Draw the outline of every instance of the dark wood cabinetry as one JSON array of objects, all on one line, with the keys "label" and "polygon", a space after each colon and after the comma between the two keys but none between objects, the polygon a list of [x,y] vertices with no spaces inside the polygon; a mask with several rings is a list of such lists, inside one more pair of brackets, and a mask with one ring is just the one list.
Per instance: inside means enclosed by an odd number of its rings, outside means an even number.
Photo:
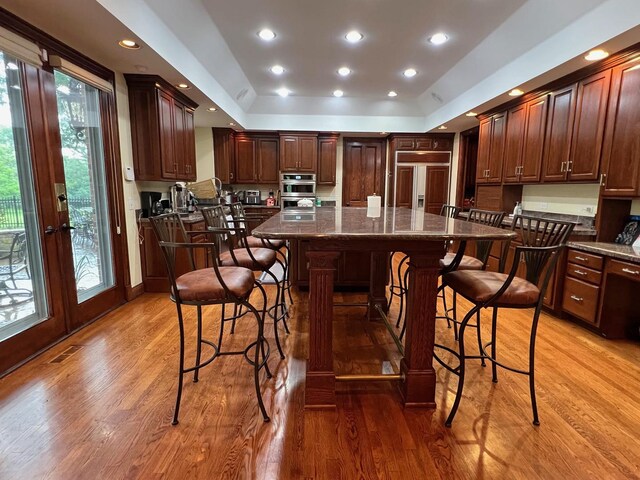
[{"label": "dark wood cabinetry", "polygon": [[194,108],[198,108],[196,104],[161,78],[153,75],[125,75],[127,83],[130,107],[134,168],[137,180],[196,180]]},{"label": "dark wood cabinetry", "polygon": [[477,163],[476,178],[477,183],[492,184],[501,184],[502,178],[503,160],[505,148],[506,124],[506,112],[502,112],[480,121],[478,159]]},{"label": "dark wood cabinetry", "polygon": [[213,128],[214,156],[215,176],[221,180],[225,184],[230,184],[235,183],[235,132],[230,129]]},{"label": "dark wood cabinetry", "polygon": [[566,171],[569,159],[571,143],[571,135],[575,112],[576,93],[577,85],[574,84],[570,86],[552,93],[550,97],[549,115],[548,120],[543,162],[544,164],[544,180],[548,182],[553,181],[565,181],[567,176]]},{"label": "dark wood cabinetry", "polygon": [[640,56],[613,68],[611,80],[611,93],[609,101],[604,139],[602,159],[602,168],[604,188],[603,196],[636,196],[640,194]]},{"label": "dark wood cabinetry", "polygon": [[317,185],[336,185],[336,168],[337,146],[338,135],[329,135],[331,136],[320,135],[318,138],[318,162],[316,179]]},{"label": "dark wood cabinetry", "polygon": [[317,134],[280,134],[280,170],[284,172],[310,172],[315,173],[317,169],[318,157],[318,138]]},{"label": "dark wood cabinetry", "polygon": [[277,137],[273,136],[238,133],[235,137],[235,183],[247,184],[258,183],[278,183],[278,153],[279,143]]}]

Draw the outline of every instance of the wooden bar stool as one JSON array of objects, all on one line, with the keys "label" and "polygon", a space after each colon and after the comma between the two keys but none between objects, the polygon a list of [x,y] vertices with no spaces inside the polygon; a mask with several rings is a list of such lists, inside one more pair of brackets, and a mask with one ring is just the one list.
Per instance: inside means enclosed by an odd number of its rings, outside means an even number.
[{"label": "wooden bar stool", "polygon": [[[269,420],[262,398],[259,379],[259,370],[265,368],[267,378],[272,378],[267,363],[269,352],[269,345],[263,334],[264,319],[250,302],[250,296],[254,287],[254,274],[250,269],[234,266],[219,266],[215,261],[210,268],[196,269],[193,254],[195,249],[205,249],[212,259],[218,258],[215,242],[199,243],[189,242],[189,234],[203,235],[201,231],[187,232],[178,214],[172,213],[149,218],[166,261],[171,289],[170,299],[176,304],[179,328],[180,348],[179,359],[179,382],[172,425],[177,425],[182,393],[184,374],[194,371],[194,382],[198,382],[199,371],[221,355],[242,355],[254,368],[254,381],[258,404],[265,422]],[[224,305],[228,303],[242,306],[255,317],[258,326],[256,340],[242,350],[223,352],[220,344],[202,337],[202,305]],[[197,331],[196,360],[193,366],[185,368],[185,344],[184,323],[182,309],[183,304],[197,307]],[[176,273],[176,257],[181,249],[186,251],[191,270],[179,276]],[[206,360],[202,361],[202,348],[205,344],[214,351]],[[253,347],[253,360],[248,356]]]},{"label": "wooden bar stool", "polygon": [[[518,233],[523,246],[516,246],[513,261],[509,273],[467,270],[460,270],[447,273],[443,276],[443,283],[474,305],[460,323],[458,343],[458,351],[442,345],[434,345],[451,353],[460,361],[455,368],[447,364],[434,352],[434,358],[445,368],[460,377],[455,399],[445,425],[450,427],[455,416],[461,400],[465,377],[465,364],[467,359],[487,359],[492,362],[492,381],[497,383],[497,366],[529,377],[529,381],[534,425],[539,425],[535,391],[535,371],[534,364],[536,331],[544,294],[561,250],[576,224],[569,222],[554,221],[528,216],[517,216],[513,222],[512,229]],[[496,354],[496,337],[498,312],[500,308],[535,309],[531,325],[528,369],[514,368],[498,361]],[[479,345],[479,355],[467,355],[464,342],[466,329],[471,319],[475,316],[478,331],[480,327],[480,312],[481,308],[493,308],[491,335],[491,341],[484,345]],[[509,244],[503,250],[501,272],[503,269]],[[486,350],[491,345],[490,355]]]}]

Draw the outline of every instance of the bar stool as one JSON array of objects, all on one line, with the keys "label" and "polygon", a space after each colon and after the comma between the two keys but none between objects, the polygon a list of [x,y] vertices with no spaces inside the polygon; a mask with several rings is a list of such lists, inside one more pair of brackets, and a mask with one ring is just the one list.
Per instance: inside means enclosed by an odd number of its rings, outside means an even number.
[{"label": "bar stool", "polygon": [[[258,247],[251,248],[247,246],[247,234],[246,227],[238,222],[230,222],[222,206],[214,206],[201,209],[208,231],[217,234],[219,246],[217,262],[223,266],[240,266],[268,275],[273,281],[276,286],[276,296],[272,306],[268,306],[266,300],[263,306],[263,317],[267,313],[273,318],[275,339],[281,359],[285,358],[279,338],[278,322],[283,322],[286,332],[290,333],[286,321],[286,313],[283,301],[282,288],[283,279],[278,279],[270,269],[278,262],[284,270],[284,266],[278,259],[274,250],[270,248]],[[234,330],[235,321],[246,313],[236,306],[232,317],[226,317],[224,309],[222,313],[223,319],[223,324],[227,321],[232,321],[232,334]],[[256,285],[263,293],[266,299],[266,292],[261,281],[257,278]]]},{"label": "bar stool", "polygon": [[[475,241],[475,256],[467,255],[458,256],[457,254],[451,252],[446,254],[444,258],[440,261],[441,275],[456,270],[485,270],[487,265],[488,260],[494,241],[486,240]],[[503,212],[475,209],[470,209],[468,215],[467,222],[480,224],[497,228],[501,226],[505,213]],[[446,318],[449,329],[453,323],[455,341],[458,339],[457,301],[456,292],[453,292],[453,307],[447,308],[445,290],[446,286],[443,282],[438,289],[438,295],[442,298],[444,310],[444,316],[439,316],[436,318]],[[478,328],[478,341],[481,342],[480,331]],[[484,358],[481,365],[485,365]],[[474,327],[473,323],[467,326]],[[448,315],[451,311],[452,316]]]},{"label": "bar stool", "polygon": [[[243,240],[245,244],[240,246],[246,246],[250,248],[272,248],[282,260],[282,264],[284,265],[283,302],[285,293],[288,294],[290,304],[294,304],[290,289],[291,287],[289,277],[290,248],[286,241],[281,239],[265,239],[254,237],[248,229],[248,221],[253,220],[263,222],[270,218],[270,215],[254,214],[247,214],[244,210],[242,203],[237,202],[230,205],[231,214],[234,222],[238,222],[247,229],[247,238]],[[284,248],[285,253],[281,252]]]},{"label": "bar stool", "polygon": [[[528,376],[529,382],[534,425],[539,425],[535,389],[535,344],[538,321],[545,291],[561,250],[572,231],[575,224],[570,222],[552,221],[528,216],[517,216],[513,222],[512,229],[518,232],[523,245],[515,247],[514,256],[509,274],[485,271],[461,270],[445,273],[442,282],[474,305],[460,323],[458,343],[458,351],[436,343],[435,347],[452,353],[460,362],[454,367],[447,364],[434,352],[434,358],[445,368],[459,377],[458,385],[455,399],[445,425],[450,427],[458,409],[462,395],[465,377],[465,364],[468,359],[486,359],[492,362],[492,382],[497,383],[497,367]],[[500,308],[515,308],[520,309],[535,308],[531,326],[529,346],[529,369],[515,368],[498,361],[496,355],[498,312]],[[480,312],[482,308],[493,308],[491,335],[491,341],[483,345],[479,345],[479,355],[469,355],[465,352],[464,335],[471,318],[476,317],[476,324],[480,329]],[[503,251],[501,271],[503,271],[509,245],[508,242]],[[518,276],[518,270],[524,268],[523,277]],[[486,352],[491,345],[491,353]]]},{"label": "bar stool", "polygon": [[[267,363],[269,352],[269,345],[263,334],[264,319],[250,302],[250,296],[254,287],[254,275],[250,269],[233,266],[219,266],[215,261],[210,268],[196,269],[193,255],[195,249],[205,249],[211,258],[218,258],[216,243],[193,243],[189,241],[189,234],[203,235],[203,232],[187,232],[178,213],[172,213],[149,218],[154,230],[165,259],[171,288],[170,298],[176,304],[179,328],[180,347],[179,360],[179,378],[177,396],[172,424],[177,425],[182,393],[184,374],[194,371],[194,382],[198,382],[199,371],[220,356],[227,355],[242,355],[248,363],[254,367],[254,382],[259,407],[265,422],[269,420],[262,398],[259,379],[259,371],[264,367],[267,378],[272,378]],[[255,318],[258,326],[256,340],[252,342],[243,350],[222,352],[220,342],[217,344],[202,337],[202,305],[224,305],[228,303],[244,306]],[[182,305],[191,305],[197,307],[197,331],[196,360],[193,366],[185,368],[185,344],[184,323]],[[180,250],[186,250],[190,271],[178,276],[176,272],[176,259]],[[202,345],[210,346],[214,353],[202,362]],[[249,350],[254,349],[253,359],[249,359]]]}]

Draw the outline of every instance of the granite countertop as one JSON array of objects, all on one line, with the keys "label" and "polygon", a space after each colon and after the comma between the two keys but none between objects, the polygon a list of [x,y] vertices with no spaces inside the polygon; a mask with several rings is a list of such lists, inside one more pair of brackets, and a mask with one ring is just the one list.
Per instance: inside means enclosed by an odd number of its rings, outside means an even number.
[{"label": "granite countertop", "polygon": [[[204,221],[203,215],[199,212],[195,212],[188,215],[181,216],[181,219],[183,223],[187,224],[196,223]],[[149,218],[140,218],[140,222],[144,223],[149,222]]]},{"label": "granite countertop", "polygon": [[567,246],[571,248],[580,250],[591,253],[603,255],[622,260],[640,264],[640,249],[637,249],[629,245],[623,245],[614,243],[602,242],[568,242]]},{"label": "granite countertop", "polygon": [[339,240],[422,240],[431,241],[464,239],[473,240],[483,239],[492,240],[505,240],[515,237],[515,233],[505,230],[431,214],[404,208],[382,208],[378,217],[367,217],[368,208],[344,207],[317,207],[308,213],[289,214],[286,210],[275,215],[253,230],[253,235],[262,238]]},{"label": "granite countertop", "polygon": [[[579,224],[575,226],[572,232],[572,235],[581,236],[596,236],[597,232],[592,225],[593,218],[581,217],[574,215],[555,214],[542,212],[523,211],[523,215],[527,215],[538,216],[542,218],[554,219],[562,221],[571,221],[579,223]],[[504,227],[511,227],[513,223],[513,216],[505,215],[501,225]],[[459,213],[459,217],[464,218],[468,218],[469,211]]]},{"label": "granite countertop", "polygon": [[245,209],[250,208],[263,208],[276,209],[280,209],[280,206],[276,205],[274,206],[268,206],[265,204],[243,204],[243,208]]}]

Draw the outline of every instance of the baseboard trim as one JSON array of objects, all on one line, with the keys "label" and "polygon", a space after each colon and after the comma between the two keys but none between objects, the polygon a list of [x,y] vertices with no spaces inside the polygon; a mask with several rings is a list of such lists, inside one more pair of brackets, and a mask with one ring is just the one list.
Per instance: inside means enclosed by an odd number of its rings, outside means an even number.
[{"label": "baseboard trim", "polygon": [[137,285],[132,287],[131,286],[127,286],[125,291],[126,299],[127,302],[131,301],[143,294],[145,290],[143,285],[145,284],[141,283]]}]

